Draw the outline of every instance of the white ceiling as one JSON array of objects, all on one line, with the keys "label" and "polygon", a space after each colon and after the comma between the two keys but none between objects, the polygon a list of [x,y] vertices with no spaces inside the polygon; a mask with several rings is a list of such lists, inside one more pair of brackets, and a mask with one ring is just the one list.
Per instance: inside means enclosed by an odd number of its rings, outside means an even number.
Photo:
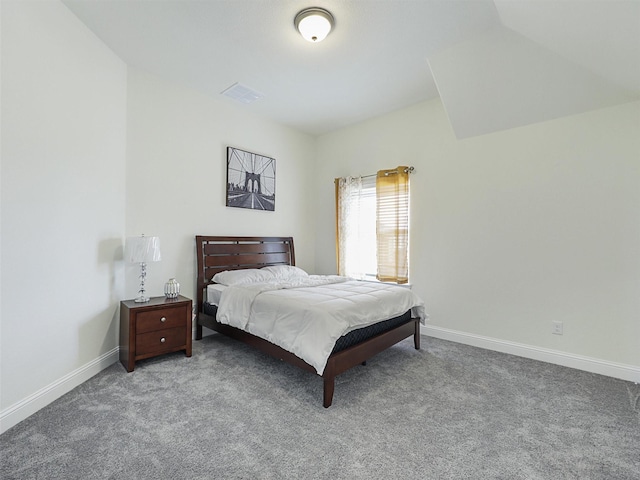
[{"label": "white ceiling", "polygon": [[[455,133],[461,138],[572,114],[640,98],[640,0],[326,0],[314,1],[286,0],[63,0],[70,10],[128,64],[195,89],[315,136],[440,95]],[[292,22],[297,12],[312,5],[330,9],[336,20],[335,28],[321,44],[306,42],[296,31]],[[219,94],[237,81],[264,96],[249,106],[235,102]]]}]

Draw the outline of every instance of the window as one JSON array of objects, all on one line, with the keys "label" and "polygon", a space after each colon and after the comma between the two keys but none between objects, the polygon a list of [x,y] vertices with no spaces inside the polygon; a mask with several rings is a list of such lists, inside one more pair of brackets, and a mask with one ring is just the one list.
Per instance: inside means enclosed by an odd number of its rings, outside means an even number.
[{"label": "window", "polygon": [[408,167],[400,167],[396,169],[379,171],[376,176],[336,178],[336,217],[338,270],[339,274],[361,279],[376,279],[389,282],[404,283],[408,281],[409,196]]},{"label": "window", "polygon": [[339,274],[361,279],[375,279],[377,274],[376,251],[376,196],[375,177],[348,177],[341,179],[337,179],[338,208],[338,268]]}]

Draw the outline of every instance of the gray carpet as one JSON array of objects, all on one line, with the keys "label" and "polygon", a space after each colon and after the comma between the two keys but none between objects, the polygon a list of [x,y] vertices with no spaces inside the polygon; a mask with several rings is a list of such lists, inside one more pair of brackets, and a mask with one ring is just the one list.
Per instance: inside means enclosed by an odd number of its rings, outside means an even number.
[{"label": "gray carpet", "polygon": [[192,359],[178,353],[139,362],[130,375],[117,363],[0,436],[1,479],[396,479],[640,479],[640,417],[637,384],[422,336],[422,351],[414,351],[411,338],[337,378],[333,407],[323,409],[321,378],[272,359],[230,339],[215,334],[195,343]]}]

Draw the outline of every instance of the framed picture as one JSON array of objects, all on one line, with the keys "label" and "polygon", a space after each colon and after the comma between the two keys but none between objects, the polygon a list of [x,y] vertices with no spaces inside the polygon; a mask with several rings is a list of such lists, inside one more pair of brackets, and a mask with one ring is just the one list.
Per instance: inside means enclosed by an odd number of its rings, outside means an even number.
[{"label": "framed picture", "polygon": [[275,211],[275,159],[227,146],[227,185],[226,206],[271,211]]}]

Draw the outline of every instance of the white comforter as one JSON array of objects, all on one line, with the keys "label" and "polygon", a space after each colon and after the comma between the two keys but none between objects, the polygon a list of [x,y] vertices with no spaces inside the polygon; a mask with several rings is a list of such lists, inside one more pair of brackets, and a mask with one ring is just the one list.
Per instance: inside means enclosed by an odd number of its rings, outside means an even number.
[{"label": "white comforter", "polygon": [[218,308],[217,321],[242,329],[267,340],[293,353],[314,367],[319,375],[323,373],[328,358],[338,338],[352,330],[401,315],[411,308],[413,317],[419,317],[423,324],[426,318],[423,301],[409,288],[389,284],[349,280],[345,277],[312,275],[284,282],[265,283],[231,286],[223,290]]}]

